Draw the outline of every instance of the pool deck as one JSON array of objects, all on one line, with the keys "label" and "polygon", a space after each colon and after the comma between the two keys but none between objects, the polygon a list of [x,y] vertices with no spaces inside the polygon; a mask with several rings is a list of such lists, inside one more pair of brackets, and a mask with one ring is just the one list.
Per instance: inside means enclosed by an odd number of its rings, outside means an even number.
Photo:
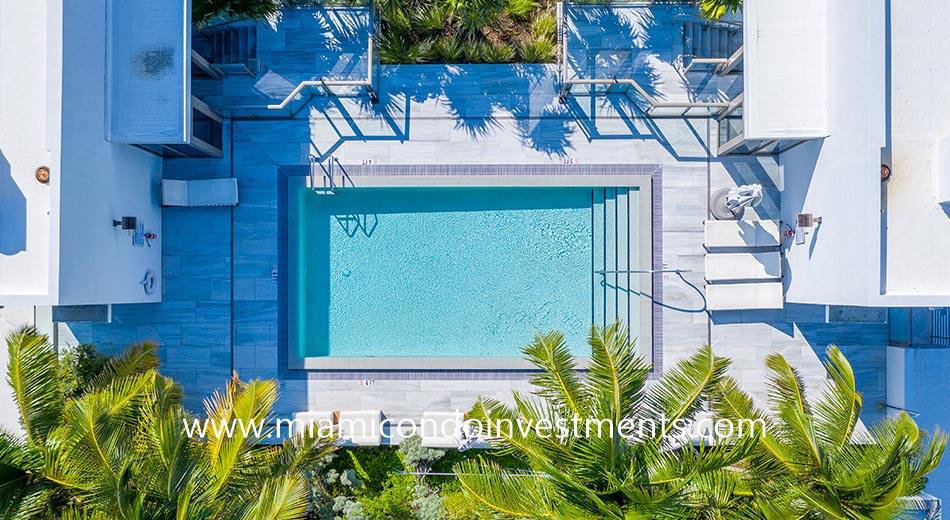
[{"label": "pool deck", "polygon": [[[114,306],[112,324],[71,324],[72,341],[95,342],[103,351],[116,352],[129,342],[150,338],[160,342],[163,372],[184,384],[188,405],[195,407],[235,371],[243,378],[278,378],[282,395],[276,410],[281,416],[305,409],[379,409],[392,418],[420,418],[422,411],[466,410],[478,395],[509,399],[511,390],[529,388],[525,373],[456,370],[336,371],[292,370],[287,367],[286,337],[281,337],[279,291],[280,270],[278,176],[282,167],[308,165],[311,154],[324,159],[333,156],[345,165],[469,165],[488,164],[591,165],[659,165],[662,169],[660,260],[665,269],[684,269],[683,279],[701,289],[703,285],[703,222],[707,216],[707,196],[711,189],[759,182],[766,189],[765,201],[745,218],[778,218],[781,169],[772,158],[715,158],[711,150],[717,132],[710,119],[647,119],[624,94],[573,96],[563,105],[556,100],[555,67],[546,65],[416,66],[382,66],[379,79],[380,103],[372,106],[365,98],[314,98],[290,120],[233,120],[225,126],[224,159],[166,159],[164,178],[238,177],[242,204],[232,208],[165,208],[163,218],[163,302],[158,304]],[[733,360],[732,371],[750,392],[765,397],[764,357],[773,352],[784,354],[812,386],[824,381],[821,359],[828,343],[836,342],[850,358],[865,396],[865,420],[884,414],[875,404],[884,400],[886,324],[827,323],[824,306],[787,305],[784,310],[706,313],[702,296],[673,273],[659,276],[662,359],[666,367],[707,343]],[[260,55],[271,71],[255,79],[228,77],[219,94],[219,103],[279,100],[299,79],[332,70],[351,75],[362,69],[360,37],[326,21],[339,19],[339,13],[297,9],[286,13],[269,29],[261,28]],[[638,36],[620,60],[638,74],[649,74],[655,87],[671,97],[721,95],[735,86],[704,83],[692,91],[671,65],[675,37],[672,19],[682,6],[656,6],[651,16],[642,8],[617,8],[612,23]],[[621,36],[600,18],[598,30]]]}]

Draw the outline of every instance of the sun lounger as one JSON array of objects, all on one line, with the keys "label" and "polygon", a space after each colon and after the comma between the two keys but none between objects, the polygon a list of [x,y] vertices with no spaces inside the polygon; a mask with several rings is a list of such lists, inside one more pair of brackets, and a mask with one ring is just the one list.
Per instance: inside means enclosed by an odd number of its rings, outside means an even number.
[{"label": "sun lounger", "polygon": [[293,435],[309,431],[312,425],[314,436],[327,431],[335,425],[335,412],[331,411],[308,411],[306,412],[298,412],[293,414],[291,426]]},{"label": "sun lounger", "polygon": [[456,432],[464,421],[464,414],[460,412],[424,412],[422,417],[421,432],[423,446],[434,448],[457,448]]},{"label": "sun lounger", "polygon": [[339,434],[340,439],[348,446],[379,446],[382,441],[382,414],[380,410],[365,410],[363,411],[341,411],[338,418]]},{"label": "sun lounger", "polygon": [[779,229],[776,221],[768,220],[749,221],[743,220],[734,221],[724,220],[720,221],[711,220],[704,223],[704,245],[709,250],[733,248],[755,248],[776,247],[780,245]]},{"label": "sun lounger", "polygon": [[162,205],[167,206],[229,206],[238,204],[238,186],[236,178],[220,178],[216,179],[192,180],[183,180],[163,179],[161,184],[162,190]]},{"label": "sun lounger", "polygon": [[721,284],[706,285],[705,289],[706,293],[707,309],[711,311],[736,310],[783,309],[783,285],[781,281],[777,282]]},{"label": "sun lounger", "polygon": [[710,281],[766,280],[776,280],[781,279],[781,259],[778,252],[765,252],[763,253],[732,253],[710,254],[705,255],[705,280]]}]

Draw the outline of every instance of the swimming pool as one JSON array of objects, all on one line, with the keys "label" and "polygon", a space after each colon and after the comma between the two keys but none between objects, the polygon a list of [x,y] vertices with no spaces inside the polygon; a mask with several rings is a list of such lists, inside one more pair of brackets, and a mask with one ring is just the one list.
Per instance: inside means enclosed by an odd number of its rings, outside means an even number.
[{"label": "swimming pool", "polygon": [[638,276],[601,272],[640,269],[639,227],[634,224],[639,214],[639,190],[632,188],[547,187],[531,188],[343,188],[330,195],[301,187],[292,192],[290,245],[292,277],[289,283],[294,344],[299,358],[519,358],[521,349],[538,331],[561,330],[576,356],[589,354],[586,338],[590,324],[621,318],[631,323],[632,335],[636,335],[639,314]]}]

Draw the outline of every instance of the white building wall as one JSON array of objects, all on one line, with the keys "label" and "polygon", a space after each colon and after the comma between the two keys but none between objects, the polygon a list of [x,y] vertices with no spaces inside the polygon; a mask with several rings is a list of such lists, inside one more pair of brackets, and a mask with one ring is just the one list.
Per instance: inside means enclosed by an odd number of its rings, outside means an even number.
[{"label": "white building wall", "polygon": [[787,252],[786,301],[795,303],[876,305],[881,285],[881,245],[879,168],[882,148],[885,144],[884,47],[884,2],[880,0],[836,0],[827,3],[827,96],[829,137],[803,145],[781,155],[779,159],[783,171],[784,189],[781,195],[782,220],[795,224],[798,213],[811,213],[822,218],[822,223],[808,234],[805,245],[792,245]]},{"label": "white building wall", "polygon": [[[135,216],[144,223],[146,232],[161,233],[161,212],[159,194],[162,166],[161,158],[129,145],[115,144],[105,141],[106,0],[66,0],[64,7],[63,91],[62,186],[60,244],[60,304],[128,303],[161,301],[161,235],[148,247],[133,247],[128,233],[112,226],[112,220],[125,216]],[[140,282],[148,269],[153,269],[160,281],[153,295],[146,295]]]},{"label": "white building wall", "polygon": [[[0,2],[0,165],[0,304],[24,304],[49,303],[56,295],[55,263],[52,259],[57,245],[53,239],[58,219],[56,203],[59,191],[60,80],[61,12],[58,0],[46,2]],[[47,185],[37,183],[34,172],[39,165],[51,168],[51,182]]]}]

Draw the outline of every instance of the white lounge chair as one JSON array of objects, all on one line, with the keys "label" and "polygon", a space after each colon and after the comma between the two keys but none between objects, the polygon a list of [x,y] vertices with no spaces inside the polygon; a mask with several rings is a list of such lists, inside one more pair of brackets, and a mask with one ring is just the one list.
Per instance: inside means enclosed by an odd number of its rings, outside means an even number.
[{"label": "white lounge chair", "polygon": [[216,178],[218,179],[186,180],[163,179],[161,184],[162,192],[162,205],[167,206],[229,206],[239,204],[237,178]]},{"label": "white lounge chair", "polygon": [[339,437],[347,446],[379,446],[382,441],[382,412],[378,410],[367,410],[363,411],[341,411],[338,417]]},{"label": "white lounge chair", "polygon": [[731,253],[709,254],[705,255],[705,280],[710,281],[764,280],[774,280],[781,279],[781,255],[777,252],[751,253]]},{"label": "white lounge chair", "polygon": [[745,220],[732,221],[728,220],[711,220],[704,223],[704,244],[707,249],[711,250],[727,248],[750,248],[779,247],[780,241],[778,222],[771,220],[759,220],[755,221]]},{"label": "white lounge chair", "polygon": [[458,443],[456,437],[456,432],[464,421],[464,414],[461,412],[424,412],[422,418],[421,431],[422,445],[426,447],[437,448],[458,448]]},{"label": "white lounge chair", "polygon": [[335,411],[309,411],[293,413],[291,427],[293,435],[300,434],[308,430],[312,427],[315,435],[325,432],[335,425]]},{"label": "white lounge chair", "polygon": [[705,286],[707,305],[707,309],[711,311],[738,310],[780,309],[784,306],[783,296],[783,282],[767,282],[765,283],[709,284]]}]

